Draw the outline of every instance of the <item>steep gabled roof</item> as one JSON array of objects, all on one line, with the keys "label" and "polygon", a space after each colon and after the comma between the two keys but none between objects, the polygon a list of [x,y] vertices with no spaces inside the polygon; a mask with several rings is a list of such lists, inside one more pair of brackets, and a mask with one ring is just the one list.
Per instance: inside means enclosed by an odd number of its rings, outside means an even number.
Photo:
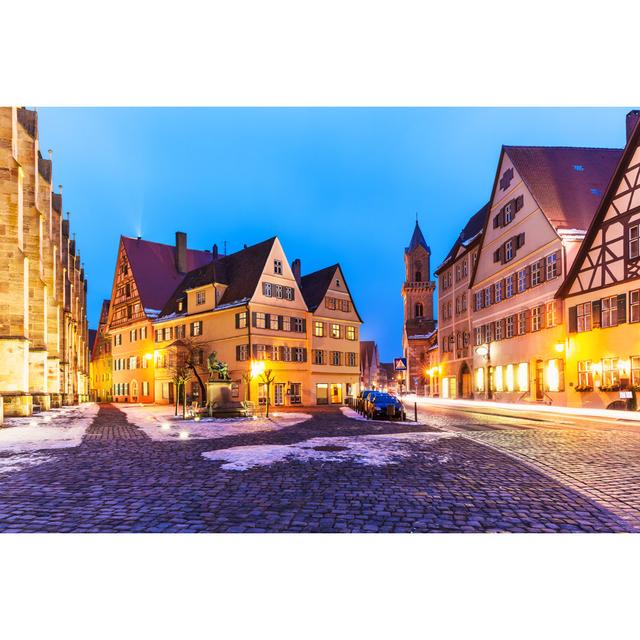
[{"label": "steep gabled roof", "polygon": [[[121,240],[132,270],[142,305],[146,309],[159,310],[163,308],[169,297],[185,276],[177,271],[175,257],[175,246],[148,241],[141,239],[122,236]],[[187,270],[191,271],[212,261],[212,253],[191,249],[187,249]]]},{"label": "steep gabled roof", "polygon": [[353,309],[361,323],[362,319],[357,309],[349,288],[339,263],[306,275],[301,278],[300,287],[305,301],[310,311],[313,312],[318,308],[325,297],[330,286],[335,276],[337,270],[340,270],[345,288],[350,297]]},{"label": "steep gabled roof", "polygon": [[589,250],[615,195],[627,167],[632,158],[636,148],[640,143],[640,120],[638,120],[629,138],[597,209],[593,217],[571,267],[568,272],[566,278],[558,289],[555,297],[563,297],[568,293]]},{"label": "steep gabled roof", "polygon": [[434,271],[434,275],[438,275],[441,270],[450,264],[454,260],[459,250],[462,246],[466,249],[479,240],[484,227],[484,223],[490,209],[490,203],[487,203],[477,212],[470,218],[451,248],[449,252],[438,268]]},{"label": "steep gabled roof", "polygon": [[177,312],[177,301],[185,296],[187,290],[215,282],[229,285],[217,305],[219,306],[232,303],[251,298],[256,290],[267,260],[277,237],[272,238],[251,246],[229,255],[220,257],[213,262],[211,254],[207,254],[209,258],[209,263],[187,273],[171,293],[162,308],[161,317]]},{"label": "steep gabled roof", "polygon": [[409,253],[419,246],[422,246],[427,252],[431,252],[429,247],[427,244],[419,225],[418,221],[416,219],[416,224],[409,245],[405,250],[406,253]]},{"label": "steep gabled roof", "polygon": [[543,212],[555,228],[586,230],[590,223],[606,188],[622,154],[621,149],[608,149],[573,147],[534,147],[504,146],[504,150]]},{"label": "steep gabled roof", "polygon": [[377,346],[375,341],[360,341],[360,355],[361,363],[365,364],[369,366],[375,361],[375,355],[377,350]]}]

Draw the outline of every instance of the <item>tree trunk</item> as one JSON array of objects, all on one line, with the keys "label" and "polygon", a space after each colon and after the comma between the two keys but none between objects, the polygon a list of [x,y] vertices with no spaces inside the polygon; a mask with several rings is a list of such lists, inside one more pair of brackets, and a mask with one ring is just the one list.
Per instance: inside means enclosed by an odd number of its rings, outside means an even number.
[{"label": "tree trunk", "polygon": [[175,389],[175,414],[174,414],[177,418],[178,413],[179,395],[179,387],[178,385],[174,383]]},{"label": "tree trunk", "polygon": [[204,384],[194,364],[190,362],[189,366],[193,372],[197,379],[201,390],[201,396],[200,405],[206,400],[206,389]]},{"label": "tree trunk", "polygon": [[183,419],[186,419],[186,383],[182,382],[183,396]]}]

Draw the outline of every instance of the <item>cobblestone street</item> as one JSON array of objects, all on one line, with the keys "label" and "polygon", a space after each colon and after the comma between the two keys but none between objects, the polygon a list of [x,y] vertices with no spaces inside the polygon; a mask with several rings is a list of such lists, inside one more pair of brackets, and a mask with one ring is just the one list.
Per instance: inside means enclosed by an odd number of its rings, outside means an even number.
[{"label": "cobblestone street", "polygon": [[[422,425],[399,425],[349,420],[337,411],[316,411],[310,420],[278,431],[182,442],[156,442],[127,422],[125,414],[113,406],[103,405],[79,447],[55,451],[48,462],[0,476],[0,531],[7,532],[281,532],[472,532],[495,531],[520,532],[603,532],[630,531],[630,525],[604,505],[494,448],[459,435],[419,444],[411,457],[396,464],[373,466],[355,462],[285,461],[242,471],[221,470],[221,463],[203,458],[202,452],[249,445],[279,445],[300,442],[311,438],[438,430]],[[516,437],[507,432],[472,432],[472,438],[507,447]],[[620,458],[621,469],[629,461]]]}]

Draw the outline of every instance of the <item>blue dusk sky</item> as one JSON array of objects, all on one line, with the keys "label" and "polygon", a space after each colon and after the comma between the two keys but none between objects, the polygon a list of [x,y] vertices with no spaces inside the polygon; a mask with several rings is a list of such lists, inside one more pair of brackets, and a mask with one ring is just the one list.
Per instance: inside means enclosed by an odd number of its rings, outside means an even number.
[{"label": "blue dusk sky", "polygon": [[443,259],[467,219],[489,199],[501,145],[546,145],[623,147],[627,108],[114,108],[38,108],[41,150],[53,149],[54,185],[63,184],[63,208],[71,213],[71,222],[89,281],[89,325],[96,328],[101,301],[110,296],[119,235],[141,236],[148,240],[173,244],[175,230],[186,231],[190,248],[210,249],[214,242],[232,252],[277,234],[289,260],[301,257],[303,274],[339,261],[363,319],[362,338],[377,340],[384,361],[401,354],[403,251],[412,235],[416,214],[432,252],[432,270]]}]

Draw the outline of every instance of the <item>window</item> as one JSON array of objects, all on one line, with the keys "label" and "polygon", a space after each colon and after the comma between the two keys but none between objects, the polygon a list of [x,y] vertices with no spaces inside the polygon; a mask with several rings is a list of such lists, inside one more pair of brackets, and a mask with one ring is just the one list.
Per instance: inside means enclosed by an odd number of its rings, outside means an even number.
[{"label": "window", "polygon": [[484,368],[477,368],[475,373],[476,391],[480,392],[484,391]]},{"label": "window", "polygon": [[288,316],[284,316],[282,319],[282,330],[285,331],[291,331],[291,318]]},{"label": "window", "polygon": [[293,361],[298,362],[305,362],[306,360],[306,349],[301,347],[294,347],[292,353],[293,351]]},{"label": "window", "polygon": [[172,327],[165,327],[163,331],[164,331],[164,340],[167,341],[171,340],[172,338]]},{"label": "window", "polygon": [[301,318],[292,318],[292,331],[301,333],[305,332],[305,323],[303,319]]},{"label": "window", "polygon": [[640,290],[634,290],[629,292],[629,322],[640,322]]},{"label": "window", "polygon": [[536,262],[531,265],[531,286],[533,287],[538,285],[541,281],[541,271],[539,262]]},{"label": "window", "polygon": [[275,285],[275,297],[281,299],[283,298],[283,286],[278,284],[279,285]]},{"label": "window", "polygon": [[283,270],[282,261],[278,259],[274,259],[274,273],[280,275],[282,274]]},{"label": "window", "polygon": [[482,328],[480,327],[475,327],[474,331],[475,335],[475,345],[478,346],[482,344],[483,340],[482,332]]},{"label": "window", "polygon": [[614,386],[619,384],[618,358],[605,358],[602,362],[602,386]]},{"label": "window", "polygon": [[328,384],[324,383],[316,384],[316,404],[321,405],[328,404]]},{"label": "window", "polygon": [[548,280],[558,277],[558,253],[554,253],[546,257],[546,279]]},{"label": "window", "polygon": [[130,342],[135,342],[137,337],[137,331],[136,329],[132,329],[131,331],[130,329]]},{"label": "window", "polygon": [[292,360],[292,352],[291,347],[287,346],[282,346],[281,349],[282,361],[289,362]]},{"label": "window", "polygon": [[526,271],[527,270],[523,269],[519,271],[517,275],[518,279],[518,292],[521,293],[525,291],[526,289]]},{"label": "window", "polygon": [[582,361],[578,361],[578,387],[593,387],[593,373],[591,367],[591,360],[584,360]]},{"label": "window", "polygon": [[640,253],[640,224],[636,224],[629,227],[629,241],[628,245],[629,251],[629,258],[634,259],[639,257]]},{"label": "window", "polygon": [[505,294],[506,298],[511,298],[514,294],[514,277],[515,276],[511,275],[505,279]]},{"label": "window", "polygon": [[484,290],[484,306],[488,308],[491,304],[491,289],[492,288],[488,287]]},{"label": "window", "polygon": [[478,310],[482,308],[482,292],[477,292],[474,294],[475,298],[475,310]]},{"label": "window", "polygon": [[141,340],[146,339],[147,337],[147,327],[145,326],[146,327],[141,327],[139,330],[139,336]]},{"label": "window", "polygon": [[336,299],[332,297],[326,297],[325,300],[325,307],[331,310],[335,310],[336,308]]},{"label": "window", "polygon": [[346,366],[353,367],[357,366],[357,354],[354,352],[348,352],[345,354],[346,358]]},{"label": "window", "polygon": [[518,335],[524,335],[526,332],[526,311],[522,311],[518,313],[518,328],[517,326]]},{"label": "window", "polygon": [[317,349],[313,349],[313,363],[317,365],[324,365],[326,361],[325,358],[325,351]]},{"label": "window", "polygon": [[579,332],[590,331],[592,327],[591,314],[592,306],[590,302],[585,303],[577,305],[577,331]]},{"label": "window", "polygon": [[352,341],[356,340],[356,328],[353,326],[347,326],[346,329],[346,339]]},{"label": "window", "polygon": [[420,271],[416,271],[415,274],[415,282],[421,282],[422,280],[422,276]]},{"label": "window", "polygon": [[529,390],[529,366],[527,362],[522,362],[518,364],[518,372],[517,376],[518,380],[518,391],[524,392]]},{"label": "window", "polygon": [[503,325],[501,320],[495,322],[495,339],[498,340],[502,340],[503,338]]},{"label": "window", "polygon": [[338,324],[332,324],[331,327],[331,337],[334,338],[339,339],[341,336],[340,325]]},{"label": "window", "polygon": [[640,385],[640,356],[633,356],[630,358],[631,370],[631,377],[630,381],[631,385],[636,386]]},{"label": "window", "polygon": [[128,367],[130,369],[136,369],[137,367],[137,357],[135,356],[131,356],[130,358],[129,356]]},{"label": "window", "polygon": [[246,312],[241,312],[237,314],[236,315],[236,327],[242,329],[247,328],[247,312],[245,311]]},{"label": "window", "polygon": [[340,366],[341,364],[341,353],[338,351],[331,351],[330,354],[330,364],[334,366]]},{"label": "window", "polygon": [[266,328],[266,314],[261,312],[256,312],[254,317],[255,319],[254,326],[257,328]]},{"label": "window", "polygon": [[510,338],[513,337],[514,333],[514,316],[508,316],[506,319],[506,324],[505,322],[506,330],[506,338]]},{"label": "window", "polygon": [[494,288],[494,298],[496,303],[499,303],[502,299],[502,281],[500,281],[495,283]]},{"label": "window", "polygon": [[418,318],[423,317],[424,314],[423,305],[422,303],[416,303],[415,306],[415,317]]},{"label": "window", "polygon": [[279,327],[278,316],[272,313],[269,317],[269,329],[274,330],[278,330]]},{"label": "window", "polygon": [[203,322],[201,321],[195,321],[197,322],[192,322],[190,326],[190,330],[191,336],[199,336],[202,334]]},{"label": "window", "polygon": [[564,361],[561,359],[550,359],[547,364],[546,378],[547,384],[546,386],[548,391],[555,392],[564,391]]},{"label": "window", "polygon": [[254,350],[256,360],[266,360],[268,357],[267,345],[262,344],[254,345]]},{"label": "window", "polygon": [[198,305],[202,305],[205,303],[206,299],[206,292],[204,291],[198,291],[196,294],[196,304]]},{"label": "window", "polygon": [[294,300],[294,289],[290,287],[284,287],[285,298],[290,301]]},{"label": "window", "polygon": [[510,223],[513,219],[513,214],[514,204],[512,200],[511,202],[507,203],[504,208],[504,224],[506,225]]},{"label": "window", "polygon": [[295,404],[301,404],[302,400],[301,399],[301,383],[296,383],[292,382],[289,386],[289,394],[290,404],[294,405]]},{"label": "window", "polygon": [[468,262],[466,258],[464,259],[462,266],[462,276],[465,277],[468,275]]},{"label": "window", "polygon": [[272,287],[271,283],[267,282],[263,282],[263,294],[268,297],[272,297]]},{"label": "window", "polygon": [[531,311],[531,331],[537,331],[541,329],[541,325],[542,315],[540,306],[535,306]]},{"label": "window", "polygon": [[466,311],[467,307],[467,295],[465,292],[461,297],[461,311]]},{"label": "window", "polygon": [[550,301],[545,304],[546,322],[546,327],[552,327],[556,325],[555,301]]},{"label": "window", "polygon": [[617,325],[617,296],[612,296],[602,299],[601,318],[601,327],[612,327]]},{"label": "window", "polygon": [[508,262],[513,259],[514,255],[514,253],[513,240],[510,239],[505,242],[504,249],[504,262]]},{"label": "window", "polygon": [[122,344],[122,335],[120,334],[115,334],[114,339],[114,345],[118,346]]}]

